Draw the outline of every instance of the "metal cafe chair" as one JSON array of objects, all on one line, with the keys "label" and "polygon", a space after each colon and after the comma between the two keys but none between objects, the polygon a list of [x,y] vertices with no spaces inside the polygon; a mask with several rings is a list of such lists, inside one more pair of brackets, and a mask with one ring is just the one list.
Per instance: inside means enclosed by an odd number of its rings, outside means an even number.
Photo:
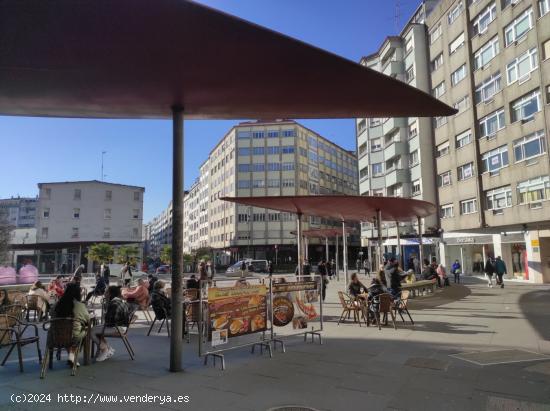
[{"label": "metal cafe chair", "polygon": [[60,350],[64,349],[68,352],[71,348],[75,347],[74,355],[75,359],[71,371],[71,376],[76,375],[77,364],[77,360],[83,341],[75,341],[73,337],[73,327],[75,319],[67,317],[53,318],[43,323],[43,328],[47,333],[46,352],[42,364],[40,378],[44,379],[47,365],[51,370],[53,367],[53,353],[54,349],[57,349],[58,355],[58,360],[60,357]]},{"label": "metal cafe chair", "polygon": [[[17,348],[20,372],[23,372],[23,359],[22,348],[26,345],[36,343],[39,360],[40,363],[42,359],[39,343],[38,327],[34,324],[25,323],[19,318],[5,314],[0,314],[0,348],[9,347],[7,352],[2,361],[1,365],[4,366],[14,348]],[[34,330],[34,333],[25,333],[29,327]]]},{"label": "metal cafe chair", "polygon": [[[124,322],[124,323],[120,325],[116,325],[112,327],[107,327],[104,322],[103,327],[102,336],[105,338],[114,338],[121,339],[125,346],[132,360],[134,361],[135,353],[128,339],[128,334],[131,324],[133,324],[134,317],[136,312],[136,308],[134,308],[129,310],[128,316]],[[106,332],[107,328],[111,330]]]}]

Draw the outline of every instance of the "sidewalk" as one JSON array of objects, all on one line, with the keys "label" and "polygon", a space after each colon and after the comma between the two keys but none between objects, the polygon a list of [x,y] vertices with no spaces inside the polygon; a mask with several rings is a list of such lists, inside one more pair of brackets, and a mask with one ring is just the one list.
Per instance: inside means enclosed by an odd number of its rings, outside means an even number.
[{"label": "sidewalk", "polygon": [[[336,292],[344,288],[343,280],[330,282],[325,307],[326,319],[323,345],[306,343],[300,338],[288,341],[286,355],[276,351],[272,360],[267,355],[251,354],[247,348],[226,353],[227,370],[223,371],[211,366],[205,367],[197,356],[195,344],[184,344],[184,373],[172,374],[167,371],[169,342],[164,332],[146,338],[147,325],[142,321],[129,335],[138,357],[132,362],[121,344],[115,342],[116,354],[111,360],[78,369],[77,377],[72,377],[64,362],[56,362],[44,381],[40,380],[38,362],[25,361],[25,374],[19,374],[15,355],[6,367],[0,367],[0,410],[54,410],[79,408],[89,410],[139,410],[160,409],[260,411],[283,405],[299,405],[320,410],[496,410],[509,409],[550,410],[550,328],[547,321],[550,308],[550,287],[507,283],[504,289],[487,287],[486,283],[474,278],[466,278],[466,283],[439,290],[433,295],[412,300],[410,306],[415,326],[398,324],[398,329],[359,326],[351,323],[335,324],[341,312]],[[10,393],[39,393],[157,395],[190,395],[190,402],[185,404],[67,404],[11,404]],[[516,362],[483,366],[457,358],[456,353],[522,348],[530,352],[504,352],[511,362],[534,351],[542,361]],[[35,350],[25,349],[27,359],[35,357]]]}]

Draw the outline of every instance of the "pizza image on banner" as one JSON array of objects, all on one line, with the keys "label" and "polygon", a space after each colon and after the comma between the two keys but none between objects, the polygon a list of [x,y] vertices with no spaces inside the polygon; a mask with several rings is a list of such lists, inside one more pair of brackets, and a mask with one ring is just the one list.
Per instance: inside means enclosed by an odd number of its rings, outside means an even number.
[{"label": "pizza image on banner", "polygon": [[218,337],[217,331],[225,330],[227,334],[228,338],[265,331],[267,330],[267,287],[264,285],[251,285],[243,287],[213,287],[208,290],[208,299],[210,327],[210,333],[209,337],[212,342],[213,336]]}]

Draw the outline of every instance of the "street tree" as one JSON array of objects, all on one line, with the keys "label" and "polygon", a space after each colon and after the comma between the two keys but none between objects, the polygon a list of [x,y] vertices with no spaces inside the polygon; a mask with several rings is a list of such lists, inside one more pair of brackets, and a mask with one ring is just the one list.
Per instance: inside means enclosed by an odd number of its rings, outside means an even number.
[{"label": "street tree", "polygon": [[118,248],[116,254],[116,260],[118,264],[123,264],[129,261],[131,265],[135,265],[138,261],[139,251],[137,247],[129,245],[125,246],[123,245]]},{"label": "street tree", "polygon": [[164,264],[171,265],[172,261],[172,247],[169,245],[165,245],[162,250],[160,257],[161,260]]},{"label": "street tree", "polygon": [[89,249],[87,256],[89,260],[99,263],[108,263],[113,259],[114,251],[113,247],[109,244],[105,243],[99,243],[97,244],[93,244]]}]

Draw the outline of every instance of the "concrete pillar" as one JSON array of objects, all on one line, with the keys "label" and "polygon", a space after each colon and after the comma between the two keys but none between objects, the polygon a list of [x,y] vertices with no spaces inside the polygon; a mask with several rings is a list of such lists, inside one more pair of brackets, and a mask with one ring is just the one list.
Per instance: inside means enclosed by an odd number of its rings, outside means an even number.
[{"label": "concrete pillar", "polygon": [[300,277],[302,274],[302,266],[303,262],[302,249],[302,214],[298,212],[297,217],[297,247],[298,269],[298,273]]},{"label": "concrete pillar", "polygon": [[544,282],[544,275],[543,271],[541,247],[540,243],[539,232],[537,229],[532,231],[526,231],[524,234],[525,241],[527,254],[528,268],[528,281],[539,284]]},{"label": "concrete pillar", "polygon": [[343,259],[344,273],[345,283],[347,284],[349,283],[348,274],[348,262],[347,258],[348,258],[347,237],[346,229],[345,225],[345,221],[342,221],[342,225],[343,245]]}]

